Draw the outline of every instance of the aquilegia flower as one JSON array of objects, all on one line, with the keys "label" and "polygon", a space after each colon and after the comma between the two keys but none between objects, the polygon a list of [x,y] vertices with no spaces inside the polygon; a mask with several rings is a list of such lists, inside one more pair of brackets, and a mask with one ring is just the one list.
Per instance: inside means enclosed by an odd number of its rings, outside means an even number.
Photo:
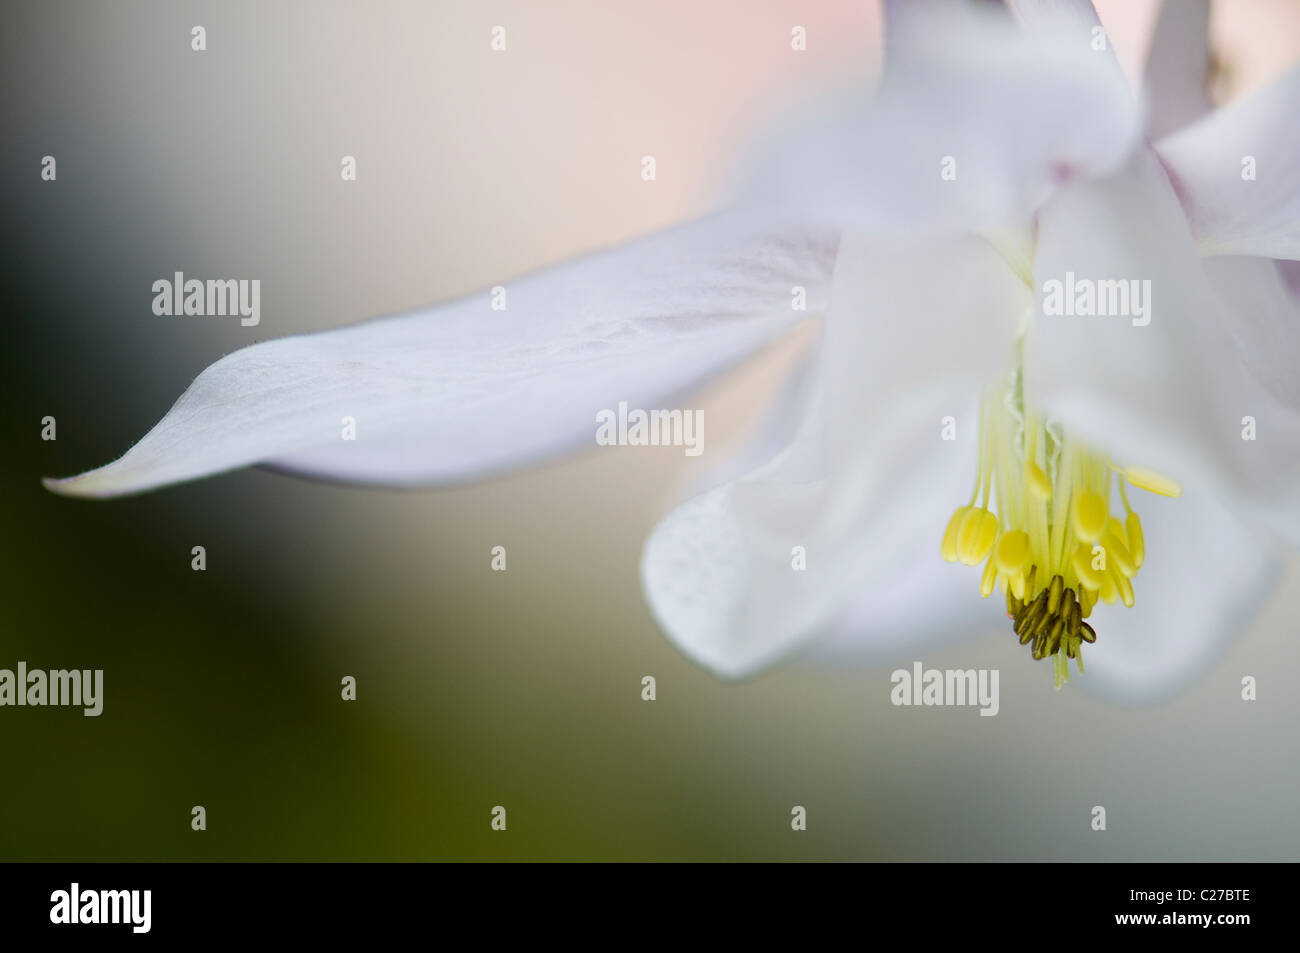
[{"label": "aquilegia flower", "polygon": [[[663,628],[688,656],[722,676],[743,676],[819,639],[879,657],[932,636],[983,630],[994,591],[1032,657],[1051,659],[1058,684],[1088,651],[1088,681],[1117,697],[1149,697],[1169,690],[1204,665],[1275,580],[1270,535],[1300,545],[1300,311],[1277,261],[1300,259],[1300,71],[1258,94],[1205,116],[1206,2],[1166,3],[1149,60],[1149,116],[1125,82],[1086,1],[1024,0],[1014,11],[917,2],[888,4],[887,72],[875,95],[827,103],[756,150],[726,210],[702,221],[511,283],[508,311],[491,310],[486,295],[321,334],[270,341],[229,355],[204,371],[157,426],[115,463],[48,486],[59,493],[108,498],[252,464],[351,481],[401,486],[472,479],[585,445],[598,412],[624,400],[645,407],[673,398],[772,340],[809,313],[825,315],[822,338],[779,402],[757,470],[700,494],[672,512],[648,539],[641,568],[647,600]],[[953,579],[941,558],[980,568],[977,578]],[[341,442],[337,422],[352,415],[365,436]],[[793,288],[806,289],[808,312],[791,310]]]}]

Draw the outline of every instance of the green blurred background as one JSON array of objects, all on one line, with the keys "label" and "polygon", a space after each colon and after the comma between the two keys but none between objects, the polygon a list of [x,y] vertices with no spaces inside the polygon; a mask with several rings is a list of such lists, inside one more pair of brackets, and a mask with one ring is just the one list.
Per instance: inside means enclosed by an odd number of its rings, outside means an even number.
[{"label": "green blurred background", "polygon": [[[685,661],[657,630],[639,595],[639,547],[673,495],[746,433],[798,342],[775,349],[703,396],[711,451],[697,460],[671,450],[610,449],[478,487],[411,492],[342,489],[253,470],[106,504],[50,496],[38,482],[114,459],[158,419],[199,370],[236,346],[437,301],[703,210],[736,135],[762,105],[877,68],[879,17],[873,3],[720,2],[438,3],[46,3],[6,6],[0,43],[4,118],[4,431],[1,667],[105,669],[104,715],[54,708],[0,708],[0,860],[577,859],[1293,859],[1300,853],[1297,646],[1300,572],[1292,558],[1280,592],[1209,674],[1164,706],[1117,709],[1071,687],[1062,692],[996,636],[926,656],[928,666],[1001,668],[1002,713],[892,708],[887,669],[838,669],[796,663],[740,685],[722,684]],[[150,313],[152,280],[175,272],[262,279],[262,325],[244,330],[235,319],[161,320]],[[1296,55],[1276,39],[1297,22],[1295,3],[1241,2],[1215,25],[1237,92],[1272,76]],[[1110,4],[1102,10],[1125,61],[1139,57],[1153,6]],[[650,189],[638,177],[642,154],[656,154],[660,180]],[[1261,679],[1257,704],[1238,700],[1242,674]],[[789,52],[790,25],[808,27],[809,52]],[[340,183],[339,157],[357,156],[359,181]],[[1089,831],[1091,805],[1107,805],[1109,831]],[[509,572],[489,572],[489,549],[507,546]],[[505,24],[509,51],[490,53],[489,30]],[[39,180],[44,154],[58,158],[57,183]],[[790,831],[793,804],[808,808],[808,831]],[[358,678],[358,701],[339,700],[342,676]],[[208,51],[189,50],[192,25],[206,26]],[[206,546],[208,571],[190,571],[191,546]],[[507,807],[509,831],[491,832],[489,811]],[[39,440],[44,415],[57,418],[58,441]],[[189,829],[194,804],[207,807],[208,830]],[[641,701],[640,679],[656,676],[658,700]]]}]

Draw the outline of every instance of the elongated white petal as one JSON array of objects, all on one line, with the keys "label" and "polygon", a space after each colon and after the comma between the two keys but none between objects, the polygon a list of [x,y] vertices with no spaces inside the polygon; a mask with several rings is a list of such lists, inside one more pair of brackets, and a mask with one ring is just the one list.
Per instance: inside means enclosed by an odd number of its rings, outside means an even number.
[{"label": "elongated white petal", "polygon": [[1174,694],[1210,667],[1264,605],[1278,578],[1278,560],[1247,526],[1217,501],[1214,494],[1193,486],[1178,500],[1144,497],[1140,500],[1147,559],[1134,584],[1136,604],[1132,607],[1098,605],[1091,620],[1097,632],[1097,642],[1084,648],[1086,673],[1076,681],[1080,687],[1114,701],[1125,703],[1152,703]]},{"label": "elongated white petal", "polygon": [[1052,33],[1074,36],[1077,41],[1092,44],[1095,28],[1100,27],[1100,21],[1091,0],[1013,0],[1013,8],[1027,30],[1036,36],[1048,35]]},{"label": "elongated white petal", "polygon": [[1119,70],[1089,48],[1087,39],[1053,32],[1040,38],[1026,35],[1010,17],[966,4],[917,4],[890,42],[884,79],[874,100],[858,88],[839,99],[809,106],[795,122],[781,128],[758,154],[749,170],[746,199],[771,203],[801,219],[849,225],[875,237],[934,235],[962,228],[985,230],[1022,225],[1034,210],[1066,177],[1103,174],[1119,166],[1141,137],[1142,114]]},{"label": "elongated white petal", "polygon": [[[1001,592],[982,600],[978,592],[978,572],[957,563],[947,564],[941,559],[935,539],[909,537],[898,550],[893,565],[870,585],[858,590],[823,638],[808,647],[807,659],[817,664],[874,666],[904,663],[953,643],[983,637],[1001,638],[1014,648]],[[941,535],[955,502],[966,503],[969,472],[976,464],[973,457],[955,465],[951,455],[946,460],[939,456],[923,463],[936,473],[950,467],[953,478],[927,479],[928,493],[923,495],[920,487],[910,488],[905,501],[914,519]],[[979,408],[973,402],[967,412],[956,416],[964,428],[969,423],[972,435]]]},{"label": "elongated white petal", "polygon": [[[971,408],[982,386],[1005,366],[1016,322],[1028,304],[1028,291],[989,244],[975,238],[900,249],[846,239],[838,265],[822,355],[823,388],[796,441],[777,459],[743,479],[715,489],[671,512],[650,537],[643,556],[642,571],[646,600],[668,635],[688,656],[723,677],[744,676],[795,651],[833,627],[865,592],[888,602],[900,577],[926,558],[940,572],[939,542],[952,509],[966,501],[975,466],[977,433]],[[944,416],[959,417],[959,442],[941,440]],[[894,632],[864,628],[862,638],[893,640]],[[808,568],[797,570],[800,546]]]},{"label": "elongated white petal", "polygon": [[[811,412],[811,402],[819,397],[821,368],[816,347],[810,347],[787,371],[757,422],[753,433],[720,460],[710,454],[710,465],[683,487],[680,496],[673,502],[683,502],[715,488],[743,478],[780,455],[796,438],[805,420]],[[820,335],[820,328],[814,326],[808,329],[814,335]],[[797,333],[805,333],[802,327]]]},{"label": "elongated white petal", "polygon": [[1210,63],[1209,42],[1209,0],[1163,0],[1145,67],[1149,105],[1148,136],[1155,141],[1191,124],[1210,111],[1207,89]]},{"label": "elongated white petal", "polygon": [[1188,215],[1202,255],[1255,255],[1283,259],[1300,259],[1300,120],[1300,67],[1295,68],[1264,89],[1233,102],[1157,144],[1157,150],[1168,169]]},{"label": "elongated white petal", "polygon": [[[411,485],[476,478],[595,442],[597,413],[625,400],[631,408],[650,409],[724,368],[810,313],[823,310],[838,238],[826,230],[740,231],[732,220],[708,220],[505,284],[505,310],[493,310],[491,293],[338,330],[262,343],[224,357],[202,373],[157,426],[119,460],[77,477],[47,483],[52,490],[71,495],[114,497],[261,462],[325,478],[391,485]],[[808,312],[793,309],[793,287],[805,287]],[[344,417],[355,421],[355,440],[342,439]]]},{"label": "elongated white petal", "polygon": [[1013,8],[1024,30],[1033,42],[1075,52],[1086,48],[1090,57],[1090,68],[1104,73],[1113,80],[1120,81],[1127,87],[1118,59],[1091,0],[1013,0]]},{"label": "elongated white petal", "polygon": [[1244,256],[1219,256],[1202,260],[1203,273],[1217,301],[1221,302],[1231,321],[1229,330],[1244,370],[1282,405],[1295,413],[1300,413],[1300,378],[1295,365],[1300,346],[1300,301],[1287,286],[1280,263],[1270,259]]},{"label": "elongated white petal", "polygon": [[1276,267],[1287,294],[1291,296],[1300,308],[1300,260],[1290,260],[1282,259],[1275,262]]},{"label": "elongated white petal", "polygon": [[1077,183],[1056,199],[1041,215],[1035,274],[1041,305],[1052,300],[1042,294],[1049,282],[1061,283],[1063,301],[1073,297],[1076,311],[1092,285],[1095,305],[1123,305],[1122,292],[1130,293],[1129,315],[1039,315],[1030,344],[1027,385],[1067,425],[1126,465],[1139,464],[1161,470],[1188,485],[1199,481],[1259,527],[1300,545],[1300,411],[1293,366],[1300,349],[1300,329],[1276,269],[1265,259],[1212,270],[1202,266],[1178,203],[1154,158],[1144,157],[1125,173],[1102,183]]},{"label": "elongated white petal", "polygon": [[990,4],[979,10],[976,4],[954,3],[949,0],[881,0],[884,39],[883,48],[887,68],[896,60],[905,61],[916,48],[936,40],[939,33],[967,28],[979,30],[983,22],[1008,17],[1007,9],[999,5]]}]

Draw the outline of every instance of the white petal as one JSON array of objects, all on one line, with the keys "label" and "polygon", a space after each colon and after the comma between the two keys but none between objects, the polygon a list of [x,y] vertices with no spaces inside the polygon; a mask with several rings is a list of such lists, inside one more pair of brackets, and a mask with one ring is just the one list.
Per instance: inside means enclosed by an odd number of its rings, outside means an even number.
[{"label": "white petal", "polygon": [[[900,582],[919,564],[944,569],[937,547],[952,510],[966,501],[974,477],[977,436],[972,408],[981,387],[1004,369],[1016,321],[1028,303],[1028,291],[986,242],[965,239],[891,250],[851,239],[842,244],[822,354],[823,386],[798,438],[779,458],[744,479],[709,492],[673,511],[653,533],[643,555],[642,574],[647,601],[665,631],[688,656],[722,676],[744,676],[785,656],[833,628],[865,591],[887,606]],[[941,440],[942,417],[958,417],[959,442]],[[792,569],[792,550],[799,545],[806,550],[807,570]],[[883,644],[899,634],[880,628],[860,633]],[[978,603],[978,579],[965,579],[965,592]]]},{"label": "white petal", "polygon": [[980,29],[984,20],[1006,19],[1007,11],[999,5],[990,5],[983,9],[977,9],[975,4],[953,3],[949,0],[883,0],[881,5],[884,37],[883,50],[887,68],[894,60],[905,60],[914,48],[936,40],[936,34],[946,30]]},{"label": "white petal", "polygon": [[[1123,78],[1122,68],[1092,2],[1088,0],[1013,0],[1014,10],[1027,35],[1037,44],[1049,44],[1070,50],[1087,49],[1091,59],[1090,68],[1104,71],[1110,78]],[[1126,89],[1128,80],[1123,80]]]},{"label": "white petal", "polygon": [[[47,485],[58,493],[103,497],[135,492],[261,462],[326,478],[390,485],[410,485],[475,478],[594,443],[597,413],[626,399],[632,408],[650,409],[733,363],[810,313],[823,311],[838,240],[836,232],[805,229],[736,232],[738,221],[712,219],[506,283],[506,310],[493,310],[489,293],[339,330],[266,342],[236,352],[205,369],[158,425],[120,459],[98,470]],[[808,312],[792,309],[792,287],[806,287]],[[355,418],[356,440],[342,440],[342,418]]]},{"label": "white petal", "polygon": [[1300,303],[1300,260],[1289,260],[1283,259],[1275,263],[1288,293]]},{"label": "white petal", "polygon": [[1203,260],[1202,267],[1206,279],[1230,316],[1230,332],[1245,370],[1280,402],[1294,412],[1300,412],[1300,374],[1296,374],[1297,349],[1300,345],[1300,303],[1286,284],[1284,272],[1278,265],[1295,263],[1255,257],[1219,256]]},{"label": "white petal", "polygon": [[[890,504],[905,506],[912,521],[927,528],[923,534],[900,534],[893,564],[870,586],[859,590],[825,636],[808,649],[808,660],[838,665],[890,665],[924,657],[926,653],[957,641],[987,636],[1012,639],[1005,611],[1005,596],[996,592],[987,599],[979,598],[979,569],[942,561],[937,543],[954,506],[967,501],[976,463],[974,455],[936,455],[922,464],[937,474],[946,470],[949,478],[920,482]],[[978,404],[973,402],[965,413],[956,415],[963,428],[973,429],[978,419]]]},{"label": "white petal", "polygon": [[1185,206],[1202,254],[1254,255],[1300,260],[1300,66],[1264,89],[1228,104],[1191,126],[1157,143],[1157,149]]},{"label": "white petal", "polygon": [[[785,374],[769,404],[763,411],[753,432],[720,462],[711,453],[710,465],[697,475],[692,476],[674,502],[681,502],[702,495],[707,491],[743,478],[780,455],[796,438],[804,421],[811,412],[811,402],[818,397],[821,369],[815,347],[799,356]],[[820,327],[806,326],[814,334],[819,333]],[[804,334],[804,327],[796,333]]]},{"label": "white petal", "polygon": [[1027,37],[1010,17],[962,4],[919,4],[897,36],[891,35],[884,80],[874,100],[861,89],[807,108],[798,121],[777,131],[749,169],[747,199],[771,203],[803,220],[841,223],[876,237],[931,235],[959,228],[987,230],[1021,225],[1063,179],[1076,175],[1100,175],[1119,166],[1141,137],[1142,115],[1119,69],[1089,49],[1087,38],[1055,33],[1040,37]]},{"label": "white petal", "polygon": [[[1187,486],[1197,482],[1223,497],[1243,519],[1300,545],[1300,408],[1285,368],[1300,352],[1300,325],[1278,314],[1260,314],[1259,308],[1287,308],[1275,270],[1265,261],[1258,279],[1274,281],[1275,293],[1232,294],[1223,271],[1211,282],[1197,255],[1177,201],[1154,160],[1146,156],[1130,170],[1103,183],[1077,183],[1053,201],[1040,218],[1035,278],[1039,291],[1051,279],[1150,281],[1149,325],[1136,327],[1128,316],[1039,316],[1030,340],[1026,387],[1070,428],[1126,465],[1144,465],[1169,474]],[[1245,417],[1254,417],[1257,440],[1242,440]]]},{"label": "white petal", "polygon": [[1154,141],[1191,124],[1210,110],[1207,88],[1210,63],[1209,42],[1209,0],[1163,0],[1147,60],[1146,75],[1150,112],[1148,135]]},{"label": "white petal", "polygon": [[1097,631],[1097,643],[1084,647],[1085,674],[1070,681],[1107,699],[1125,703],[1152,703],[1168,697],[1200,675],[1217,660],[1234,637],[1238,636],[1265,602],[1279,577],[1279,561],[1239,520],[1216,501],[1213,494],[1189,491],[1176,500],[1143,496],[1140,507],[1147,553],[1146,562],[1134,582],[1135,607],[1097,605],[1090,622]]},{"label": "white petal", "polygon": [[1081,42],[1092,43],[1095,28],[1100,27],[1100,21],[1091,0],[1014,0],[1013,6],[1017,15],[1031,34],[1039,36],[1055,33],[1059,35],[1071,35]]}]

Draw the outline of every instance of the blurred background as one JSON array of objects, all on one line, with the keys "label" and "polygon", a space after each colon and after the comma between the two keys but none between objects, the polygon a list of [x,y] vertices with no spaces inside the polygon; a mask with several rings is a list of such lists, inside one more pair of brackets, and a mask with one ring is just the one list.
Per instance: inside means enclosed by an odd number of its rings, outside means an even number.
[{"label": "blurred background", "polygon": [[[780,104],[879,69],[880,19],[876,3],[780,0],[317,2],[7,4],[0,38],[3,124],[4,479],[0,667],[105,669],[105,713],[55,708],[0,709],[0,860],[816,859],[931,860],[1295,859],[1300,852],[1297,639],[1300,571],[1292,558],[1280,591],[1207,675],[1165,705],[1117,709],[1071,686],[1056,695],[1046,674],[994,637],[926,656],[927,666],[1001,668],[1002,713],[891,707],[888,670],[792,664],[742,684],[724,684],[685,661],[657,630],[642,601],[637,567],[643,540],[683,486],[748,433],[802,341],[776,346],[694,401],[708,417],[710,453],[692,459],[671,448],[608,449],[473,488],[401,492],[322,486],[253,469],[110,504],[67,500],[44,492],[39,477],[74,473],[119,456],[214,358],[261,339],[333,327],[480,289],[544,264],[683,220],[708,208],[739,137]],[[1213,33],[1224,99],[1270,81],[1300,55],[1300,3],[1237,0],[1216,7]],[[150,284],[174,273],[262,279],[262,324],[155,318]],[[1125,68],[1140,69],[1156,3],[1113,2],[1100,9]],[[1260,701],[1239,701],[1241,675],[1260,678]],[[491,546],[507,546],[509,572],[488,572]],[[1089,831],[1091,805],[1108,807],[1108,833]],[[640,181],[640,156],[657,156],[658,182]],[[508,808],[508,833],[488,829],[492,806]],[[340,182],[341,156],[357,157],[358,181]],[[57,157],[57,183],[40,181],[41,156]],[[808,52],[789,50],[794,24],[807,27]],[[339,700],[342,676],[358,679],[358,701]],[[790,831],[794,804],[808,808],[808,831]],[[190,571],[192,546],[206,546],[208,571]],[[488,49],[494,25],[506,26],[507,52]],[[207,808],[208,830],[190,830],[191,806]],[[43,416],[57,418],[57,442],[39,439]],[[190,51],[192,26],[206,27],[207,51]],[[641,701],[642,676],[657,678],[658,700]]]}]

